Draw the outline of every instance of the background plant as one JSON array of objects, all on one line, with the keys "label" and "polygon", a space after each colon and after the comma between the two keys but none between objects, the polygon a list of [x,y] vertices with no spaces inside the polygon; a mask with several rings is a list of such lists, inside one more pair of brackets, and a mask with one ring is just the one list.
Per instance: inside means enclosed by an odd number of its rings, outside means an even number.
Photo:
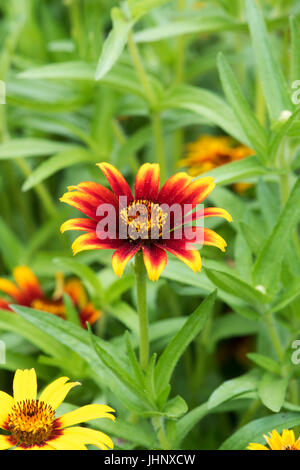
[{"label": "background plant", "polygon": [[[198,2],[186,0],[130,0],[123,2],[100,0],[37,1],[1,0],[1,33],[0,78],[6,82],[7,104],[0,107],[1,210],[0,227],[1,268],[8,276],[17,264],[27,264],[49,285],[57,270],[80,277],[103,315],[93,334],[67,322],[40,312],[16,306],[19,316],[0,311],[1,338],[7,345],[7,362],[1,371],[1,382],[9,384],[6,370],[34,366],[39,376],[47,381],[62,372],[87,382],[86,396],[72,394],[73,402],[106,400],[119,412],[116,424],[99,422],[99,427],[117,438],[118,448],[245,448],[250,441],[259,442],[263,433],[299,425],[299,367],[291,362],[292,342],[299,337],[300,253],[298,227],[300,215],[299,151],[299,107],[291,101],[293,81],[300,79],[299,35],[300,8],[297,1],[229,0]],[[175,171],[187,142],[207,132],[214,134],[227,134],[255,150],[255,155],[210,171],[218,186],[210,195],[210,203],[226,208],[233,216],[234,223],[221,225],[217,229],[229,243],[225,256],[210,248],[203,249],[204,270],[196,275],[172,258],[158,283],[149,285],[151,362],[144,372],[137,361],[138,329],[133,273],[129,268],[121,279],[115,278],[110,267],[110,254],[94,251],[71,258],[69,241],[58,233],[59,224],[71,213],[57,202],[67,185],[83,179],[104,182],[94,163],[109,160],[132,180],[141,162],[159,161],[164,179]],[[242,181],[255,183],[250,194],[241,196],[231,191],[230,184]]]}]

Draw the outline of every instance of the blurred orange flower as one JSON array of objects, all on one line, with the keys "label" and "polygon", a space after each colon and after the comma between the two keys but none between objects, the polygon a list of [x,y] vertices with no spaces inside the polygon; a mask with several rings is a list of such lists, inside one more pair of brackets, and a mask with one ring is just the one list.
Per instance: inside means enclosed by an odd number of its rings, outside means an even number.
[{"label": "blurred orange flower", "polygon": [[11,311],[10,304],[17,304],[54,314],[66,320],[66,311],[63,298],[64,293],[69,295],[77,311],[82,326],[86,329],[86,322],[93,324],[99,319],[100,313],[88,299],[86,292],[81,282],[77,279],[71,279],[65,282],[62,276],[58,276],[58,287],[52,298],[46,296],[41,287],[39,281],[31,269],[26,266],[19,266],[14,269],[13,273],[16,284],[4,278],[0,278],[0,291],[4,292],[11,300],[0,298],[0,308]]}]

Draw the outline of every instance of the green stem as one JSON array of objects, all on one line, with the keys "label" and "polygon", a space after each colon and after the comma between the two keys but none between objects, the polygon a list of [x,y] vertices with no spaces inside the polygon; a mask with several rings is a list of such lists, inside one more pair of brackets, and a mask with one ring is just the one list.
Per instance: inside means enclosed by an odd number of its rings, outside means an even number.
[{"label": "green stem", "polygon": [[142,251],[140,251],[136,254],[135,261],[135,274],[136,278],[137,300],[137,304],[139,320],[139,328],[140,350],[140,363],[142,368],[145,369],[147,368],[149,357],[149,340],[148,323],[147,300],[147,276],[143,258]]},{"label": "green stem", "polygon": [[153,426],[156,432],[162,449],[165,450],[170,450],[173,448],[172,447],[167,437],[165,430],[164,424],[164,420],[163,418],[158,416],[153,418],[152,419]]},{"label": "green stem", "polygon": [[157,159],[160,165],[160,172],[161,182],[165,182],[167,175],[165,156],[164,144],[163,137],[163,131],[162,126],[161,117],[160,113],[159,113],[154,112],[152,117],[153,129],[154,133],[155,147],[156,151]]},{"label": "green stem", "polygon": [[140,81],[143,87],[148,101],[151,107],[156,107],[156,97],[154,93],[146,72],[143,65],[138,49],[134,41],[132,33],[130,33],[128,37],[128,46],[130,54],[138,75]]},{"label": "green stem", "polygon": [[272,312],[268,312],[265,316],[267,329],[269,334],[270,339],[273,345],[277,355],[280,361],[283,359],[283,355],[284,353],[276,328],[273,315]]}]

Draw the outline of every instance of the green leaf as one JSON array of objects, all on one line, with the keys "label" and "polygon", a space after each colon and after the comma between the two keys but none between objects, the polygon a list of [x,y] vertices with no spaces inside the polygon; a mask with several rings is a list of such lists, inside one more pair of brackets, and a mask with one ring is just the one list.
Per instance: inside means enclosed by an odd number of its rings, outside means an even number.
[{"label": "green leaf", "polygon": [[121,301],[107,307],[107,310],[109,314],[116,318],[131,331],[136,334],[137,338],[139,327],[138,320],[138,316],[136,312],[130,305],[123,301]]},{"label": "green leaf", "polygon": [[133,23],[126,20],[121,10],[115,7],[111,12],[113,27],[107,38],[104,43],[97,67],[95,77],[97,81],[102,79],[109,71],[111,69],[122,53],[125,46],[127,42],[128,35],[132,27]]},{"label": "green leaf", "polygon": [[168,3],[172,0],[143,0],[142,2],[139,0],[129,0],[129,5],[131,13],[134,18],[139,18],[143,15],[147,14],[149,12],[153,9]]},{"label": "green leaf", "polygon": [[140,401],[144,403],[147,408],[153,404],[139,384],[134,381],[129,373],[125,370],[124,366],[117,361],[109,352],[102,348],[98,341],[97,344],[89,327],[91,342],[100,361],[104,363],[108,369],[110,369],[126,387],[130,389],[139,399]]},{"label": "green leaf", "polygon": [[[26,339],[46,353],[51,354],[55,357],[65,357],[67,353],[67,349],[58,342],[55,337],[41,331],[33,325],[28,324],[25,320],[21,318],[17,315],[13,315],[10,311],[0,310],[0,328],[1,330],[13,332],[18,334],[22,337]],[[19,306],[15,306],[17,310],[17,308],[22,308]]]},{"label": "green leaf", "polygon": [[4,143],[0,144],[0,160],[11,159],[23,157],[34,157],[47,156],[55,153],[64,151],[68,149],[72,150],[76,146],[66,143],[60,142],[56,142],[52,140],[43,139],[39,138],[16,138],[8,141]]},{"label": "green leaf", "polygon": [[187,85],[174,87],[166,97],[162,105],[166,109],[177,108],[194,112],[206,118],[210,122],[222,128],[230,135],[234,136],[239,141],[249,146],[250,144],[238,121],[230,108],[225,101],[213,92],[200,88]]},{"label": "green leaf", "polygon": [[212,8],[202,8],[198,13],[196,11],[189,15],[186,14],[183,18],[175,19],[175,20],[137,32],[134,36],[136,42],[146,43],[163,40],[168,38],[194,34],[209,33],[215,33],[221,31],[231,31],[245,29],[245,25],[236,21],[234,18],[224,14],[223,10],[218,10],[217,5]]},{"label": "green leaf", "polygon": [[127,421],[118,416],[118,419],[114,423],[109,420],[101,419],[97,420],[93,420],[93,427],[102,431],[106,433],[110,436],[115,436],[125,441],[133,442],[135,444],[144,448],[156,448],[160,445],[156,441],[156,436],[153,430],[150,425],[146,425],[149,423],[141,423],[141,421],[137,424]]},{"label": "green leaf", "polygon": [[178,444],[180,444],[196,424],[209,413],[209,409],[207,403],[203,403],[197,407],[192,410],[179,420],[178,420],[176,424],[178,440],[179,440]]},{"label": "green leaf", "polygon": [[300,109],[298,109],[284,122],[279,122],[274,125],[272,129],[273,133],[272,133],[268,151],[269,155],[269,162],[275,162],[277,158],[278,154],[284,143],[295,123],[299,119]]},{"label": "green leaf", "polygon": [[[137,413],[142,414],[149,410],[142,401],[123,384],[118,378],[98,357],[93,347],[91,346],[89,333],[82,328],[58,317],[48,313],[35,310],[26,307],[14,306],[15,311],[24,318],[24,325],[28,328],[28,321],[31,329],[33,324],[39,332],[34,334],[38,335],[42,332],[46,333],[55,339],[56,344],[61,347],[63,345],[68,349],[65,353],[66,361],[69,361],[70,349],[75,352],[90,365],[89,377],[101,387],[106,386],[122,401],[127,408]],[[125,371],[126,365],[122,358],[121,352],[119,348],[103,340],[98,337],[94,337],[94,341],[112,357],[118,357],[118,359],[124,366]]]},{"label": "green leaf", "polygon": [[[87,85],[93,86],[96,67],[97,65],[83,62],[67,62],[63,63],[51,64],[35,68],[29,69],[19,75],[22,79],[33,80],[41,79],[46,80],[67,80],[87,82]],[[140,84],[139,80],[135,71],[130,65],[120,60],[118,63],[114,64],[113,68],[101,79],[101,86],[106,85],[120,92],[132,94],[140,97],[146,99],[144,91]],[[162,87],[159,81],[155,79],[152,75],[148,73],[148,78],[157,94],[162,93]]]},{"label": "green leaf", "polygon": [[7,267],[11,270],[17,266],[21,264],[21,261],[24,255],[24,248],[21,243],[13,232],[10,228],[4,221],[1,217],[0,220],[0,251],[4,261]]},{"label": "green leaf", "polygon": [[108,304],[112,303],[120,298],[122,295],[124,293],[130,289],[135,285],[135,277],[132,273],[127,275],[123,275],[121,279],[118,279],[112,283],[106,291],[105,294],[107,301]]},{"label": "green leaf", "polygon": [[228,101],[231,106],[234,113],[250,143],[251,148],[257,152],[258,156],[265,160],[267,156],[267,134],[265,130],[259,122],[250,107],[242,92],[240,87],[225,57],[220,53],[218,57],[218,66],[223,89]]},{"label": "green leaf", "polygon": [[257,387],[259,380],[260,375],[257,370],[252,370],[252,371],[234,379],[226,381],[213,392],[208,401],[208,408],[210,409],[214,408],[227,401],[238,396],[250,391],[255,391]]},{"label": "green leaf", "polygon": [[278,375],[281,373],[281,369],[278,363],[277,364],[274,360],[267,356],[261,354],[255,353],[248,353],[247,356],[250,360],[260,367],[268,371]]},{"label": "green leaf", "polygon": [[298,180],[294,186],[291,194],[270,236],[265,242],[261,249],[258,257],[254,266],[253,277],[255,285],[261,285],[265,287],[266,291],[272,293],[276,291],[280,275],[280,269],[285,252],[285,250],[291,238],[293,232],[300,218],[300,180]]},{"label": "green leaf", "polygon": [[250,442],[265,443],[263,436],[275,429],[280,433],[284,429],[290,429],[300,424],[300,413],[289,413],[278,413],[274,415],[258,419],[251,422],[237,431],[222,444],[219,450],[245,450]]},{"label": "green leaf", "polygon": [[165,416],[170,419],[178,419],[188,411],[188,407],[186,403],[182,397],[178,396],[175,397],[169,401],[167,403],[163,411],[164,411]]},{"label": "green leaf", "polygon": [[234,256],[236,264],[236,269],[241,278],[247,282],[251,281],[251,273],[253,261],[252,257],[252,253],[250,248],[241,231],[240,230],[237,234],[234,245]]},{"label": "green leaf", "polygon": [[210,176],[214,178],[216,184],[221,185],[225,185],[241,181],[245,179],[252,178],[256,178],[263,175],[275,173],[277,172],[277,170],[267,169],[260,161],[256,156],[250,156],[241,160],[230,163],[214,169],[214,170],[209,171],[202,174],[201,177],[206,176]]},{"label": "green leaf", "polygon": [[290,75],[290,79],[291,83],[292,83],[300,78],[300,62],[299,58],[300,42],[300,36],[299,25],[297,20],[295,16],[290,16],[291,42],[291,58]]},{"label": "green leaf", "polygon": [[258,386],[258,393],[259,397],[264,405],[272,411],[276,413],[280,411],[284,402],[288,384],[288,377],[280,377],[269,372],[266,372],[263,376]]},{"label": "green leaf", "polygon": [[277,221],[277,212],[280,205],[280,199],[279,192],[276,192],[276,189],[268,184],[262,179],[259,179],[257,186],[257,195],[258,201],[263,218],[269,231],[268,234],[272,230]]},{"label": "green leaf", "polygon": [[63,296],[65,309],[66,309],[66,319],[72,323],[74,323],[76,325],[80,326],[80,320],[78,312],[71,298],[68,294],[65,293]]},{"label": "green leaf", "polygon": [[260,251],[262,244],[264,241],[263,235],[257,231],[253,226],[248,224],[243,221],[242,220],[239,224],[242,233],[248,244],[248,245],[254,254],[256,254]]},{"label": "green leaf", "polygon": [[277,298],[276,298],[271,307],[271,311],[274,313],[283,309],[300,296],[300,279],[295,279],[295,280],[291,286],[282,294]]},{"label": "green leaf", "polygon": [[258,6],[256,0],[246,0],[246,7],[249,26],[253,47],[260,76],[268,108],[270,115],[273,120],[278,120],[282,111],[292,109],[291,101],[282,71],[277,61],[274,56],[273,50],[264,20],[263,15]]},{"label": "green leaf", "polygon": [[165,389],[169,382],[178,361],[187,347],[196,337],[204,327],[213,307],[216,296],[216,292],[214,292],[208,296],[188,319],[184,325],[171,341],[159,359],[156,368],[155,375],[156,391],[158,395]]},{"label": "green leaf", "polygon": [[269,298],[261,292],[237,277],[228,273],[222,272],[215,270],[210,269],[206,269],[205,272],[209,279],[214,283],[216,287],[220,288],[234,296],[246,301],[251,304],[264,303],[269,303]]},{"label": "green leaf", "polygon": [[80,108],[91,100],[92,92],[92,87],[84,87],[79,83],[71,83],[65,84],[56,82],[56,83],[47,82],[42,80],[35,80],[33,85],[32,79],[19,79],[12,77],[7,83],[6,91],[7,103],[15,106],[19,106],[40,112],[64,112],[74,110]]},{"label": "green leaf", "polygon": [[128,357],[130,361],[133,370],[135,374],[136,378],[143,388],[145,384],[144,377],[141,367],[138,361],[134,350],[133,347],[129,333],[126,330],[125,335],[127,350]]},{"label": "green leaf", "polygon": [[22,191],[26,191],[30,189],[59,171],[68,167],[81,163],[89,163],[95,159],[92,153],[81,147],[74,147],[73,149],[69,149],[57,154],[46,160],[42,163],[35,169],[24,183],[22,187]]}]

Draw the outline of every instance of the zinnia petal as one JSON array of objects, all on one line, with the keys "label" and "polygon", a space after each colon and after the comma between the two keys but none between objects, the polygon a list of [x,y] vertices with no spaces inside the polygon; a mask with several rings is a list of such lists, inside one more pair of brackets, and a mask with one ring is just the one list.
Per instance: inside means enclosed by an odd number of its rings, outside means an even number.
[{"label": "zinnia petal", "polygon": [[44,402],[51,406],[54,410],[58,408],[58,406],[62,403],[69,392],[72,388],[78,385],[81,385],[80,382],[73,382],[65,383],[70,379],[67,377],[62,377],[52,382],[52,383],[47,386],[40,396],[39,400]]},{"label": "zinnia petal", "polygon": [[119,248],[119,246],[123,243],[119,240],[112,240],[108,238],[104,240],[100,240],[95,233],[88,233],[78,237],[73,243],[72,247],[74,255],[82,251],[94,249],[114,249]]},{"label": "zinnia petal", "polygon": [[136,176],[135,185],[135,200],[149,200],[154,202],[157,200],[159,188],[160,180],[160,168],[158,164],[145,163],[145,164],[141,166]]},{"label": "zinnia petal", "polygon": [[114,271],[117,276],[122,276],[122,275],[127,264],[135,255],[139,250],[140,248],[140,244],[134,244],[124,243],[124,245],[118,248],[115,252],[112,257],[112,266]]},{"label": "zinnia petal", "polygon": [[76,442],[78,444],[88,444],[96,446],[103,450],[108,450],[108,448],[113,449],[114,445],[112,440],[104,433],[100,431],[88,428],[79,427],[78,425],[74,427],[64,429],[64,436],[68,437],[72,442]]},{"label": "zinnia petal", "polygon": [[18,289],[16,285],[12,282],[4,278],[0,278],[0,291],[5,292],[3,293],[7,294],[14,299],[18,301],[20,298],[21,294],[20,289]]},{"label": "zinnia petal", "polygon": [[249,450],[270,450],[267,447],[261,444],[255,443],[250,443],[248,447],[246,448]]},{"label": "zinnia petal", "polygon": [[86,446],[82,443],[78,442],[69,435],[65,435],[63,432],[63,434],[59,436],[54,439],[49,440],[48,442],[52,448],[53,447],[56,450],[87,450]]},{"label": "zinnia petal", "polygon": [[67,221],[63,223],[60,229],[61,233],[63,233],[66,231],[73,230],[89,232],[93,232],[96,231],[97,226],[97,222],[94,220],[86,218],[75,218]]},{"label": "zinnia petal", "polygon": [[144,261],[147,271],[149,279],[153,281],[157,281],[164,269],[167,263],[167,255],[163,249],[153,244],[154,245],[144,245],[142,248]]},{"label": "zinnia petal", "polygon": [[0,427],[4,429],[5,429],[5,424],[7,420],[11,408],[13,407],[14,403],[14,399],[8,394],[4,392],[0,391]]},{"label": "zinnia petal", "polygon": [[118,200],[115,194],[106,187],[94,182],[82,182],[75,186],[69,186],[68,189],[70,191],[74,190],[81,191],[85,193],[89,194],[98,200],[98,204],[111,204],[115,207],[118,207]]},{"label": "zinnia petal", "polygon": [[185,248],[187,242],[180,240],[166,240],[163,248],[174,255],[183,262],[195,272],[201,271],[202,264],[201,262],[201,258],[200,254],[198,250],[190,250]]},{"label": "zinnia petal", "polygon": [[20,287],[22,291],[26,293],[30,300],[38,297],[42,297],[44,295],[39,282],[37,278],[30,268],[26,266],[19,266],[14,269],[13,274],[15,279],[17,283]]},{"label": "zinnia petal", "polygon": [[185,188],[177,195],[176,202],[183,204],[188,204],[193,205],[199,204],[208,196],[215,186],[214,179],[210,177],[199,178],[195,180]]},{"label": "zinnia petal", "polygon": [[113,421],[115,420],[115,416],[111,413],[116,411],[110,407],[106,405],[96,404],[92,404],[90,405],[86,405],[80,408],[76,409],[61,416],[57,419],[58,425],[59,423],[59,428],[63,428],[67,427],[88,421],[95,419],[102,418],[107,418]]},{"label": "zinnia petal", "polygon": [[15,446],[14,445],[11,441],[10,436],[2,435],[0,435],[0,450],[6,450],[11,448]]},{"label": "zinnia petal", "polygon": [[28,369],[22,370],[18,369],[15,374],[13,384],[13,394],[15,402],[21,402],[25,400],[35,400],[37,395],[37,379],[35,370],[33,368],[29,370]]},{"label": "zinnia petal", "polygon": [[0,309],[7,310],[11,310],[9,304],[10,306],[9,302],[8,302],[5,300],[0,298]]},{"label": "zinnia petal", "polygon": [[116,169],[113,165],[103,162],[96,165],[102,170],[102,171],[107,179],[114,193],[118,196],[126,196],[128,201],[134,200],[133,199],[132,193],[128,184],[123,176],[120,171]]},{"label": "zinnia petal", "polygon": [[60,201],[65,203],[77,209],[86,215],[94,220],[98,220],[100,218],[96,215],[99,204],[99,202],[97,198],[89,194],[79,191],[73,191],[64,194],[60,199]]},{"label": "zinnia petal", "polygon": [[207,208],[203,209],[200,209],[192,213],[187,215],[184,219],[184,223],[197,220],[199,219],[211,217],[220,217],[225,219],[229,222],[232,222],[232,217],[225,209],[219,208]]},{"label": "zinnia petal", "polygon": [[192,183],[192,179],[187,173],[183,172],[179,172],[168,179],[162,187],[159,193],[158,198],[158,202],[168,204],[170,207],[174,203],[178,202],[177,197],[180,193]]}]

